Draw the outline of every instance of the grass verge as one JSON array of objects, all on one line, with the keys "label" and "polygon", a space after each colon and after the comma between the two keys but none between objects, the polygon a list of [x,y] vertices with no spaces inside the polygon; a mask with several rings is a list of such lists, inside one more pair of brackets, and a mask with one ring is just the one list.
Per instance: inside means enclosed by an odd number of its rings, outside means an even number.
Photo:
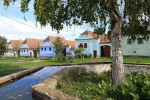
[{"label": "grass verge", "polygon": [[[20,71],[34,67],[41,66],[55,65],[66,64],[70,64],[70,62],[65,61],[63,62],[57,61],[54,59],[46,59],[30,58],[0,58],[0,77],[10,74]],[[89,58],[81,59],[75,58],[73,61],[73,63],[80,63],[91,62],[95,62],[102,61],[106,59],[110,59],[108,58]]]},{"label": "grass verge", "polygon": [[[66,62],[66,61],[63,62],[57,61],[54,59],[46,59],[30,58],[0,58],[0,77],[10,74],[26,69],[33,68],[31,67],[44,66],[53,65],[66,64],[70,64],[70,62]],[[94,62],[112,61],[112,59],[110,58],[89,58],[81,59],[75,58],[73,61],[74,64],[79,63]],[[150,58],[145,58],[135,57],[133,58],[124,58],[124,62],[133,63],[150,63]]]}]

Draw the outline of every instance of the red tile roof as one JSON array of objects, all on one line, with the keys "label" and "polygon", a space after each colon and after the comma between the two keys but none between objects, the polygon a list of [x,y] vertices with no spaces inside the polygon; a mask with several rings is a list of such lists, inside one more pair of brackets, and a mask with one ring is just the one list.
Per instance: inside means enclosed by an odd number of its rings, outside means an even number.
[{"label": "red tile roof", "polygon": [[104,35],[98,35],[92,31],[87,30],[85,31],[80,35],[88,35],[88,34],[92,36],[92,39],[95,39],[100,38],[100,44],[103,43],[109,43],[110,42],[108,38]]},{"label": "red tile roof", "polygon": [[[54,42],[55,41],[57,37],[55,36],[49,36],[43,41],[51,41],[53,44]],[[64,37],[60,37],[60,39],[61,39],[63,44],[64,44],[66,40],[65,41]]]},{"label": "red tile roof", "polygon": [[36,39],[30,38],[26,38],[24,42],[22,43],[24,44],[28,44],[29,48],[29,49],[34,50],[35,50],[39,47],[37,46],[40,46],[43,41],[43,39]]},{"label": "red tile roof", "polygon": [[[72,48],[75,48],[75,41],[64,40],[66,39],[64,37],[60,37],[60,39],[61,39],[63,44],[67,46],[71,45]],[[54,42],[55,41],[57,37],[55,36],[49,36],[43,41],[51,41],[53,44]]]},{"label": "red tile roof", "polygon": [[75,49],[75,41],[66,40],[66,45],[69,45],[67,46],[71,45],[71,48],[74,49]]},{"label": "red tile roof", "polygon": [[20,50],[21,46],[21,44],[25,41],[23,40],[12,40],[7,44],[10,44],[11,45],[13,50],[18,51]]}]

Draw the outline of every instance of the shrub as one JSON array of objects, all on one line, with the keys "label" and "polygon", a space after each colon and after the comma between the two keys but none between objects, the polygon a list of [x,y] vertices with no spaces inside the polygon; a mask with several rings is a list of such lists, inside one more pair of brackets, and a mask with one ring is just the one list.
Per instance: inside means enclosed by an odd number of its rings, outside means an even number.
[{"label": "shrub", "polygon": [[71,71],[71,72],[65,75],[58,84],[57,88],[61,89],[64,92],[68,94],[79,98],[82,100],[104,100],[102,99],[109,100],[149,100],[150,98],[150,77],[148,74],[148,73],[141,74],[140,72],[136,72],[126,76],[126,84],[120,84],[120,86],[112,85],[111,75],[111,71],[105,72],[101,74],[98,75],[92,72],[88,73],[81,73],[80,75],[75,72],[76,71]]},{"label": "shrub", "polygon": [[84,58],[88,58],[90,57],[86,54],[84,54]]},{"label": "shrub", "polygon": [[93,57],[92,56],[91,52],[89,55],[89,58]]},{"label": "shrub", "polygon": [[74,49],[75,56],[76,58],[80,58],[80,55],[83,53],[84,49],[82,48],[76,48],[78,49]]},{"label": "shrub", "polygon": [[66,61],[66,58],[63,53],[60,53],[55,55],[55,59],[58,61]]},{"label": "shrub", "polygon": [[142,100],[146,100],[150,99],[150,78],[148,74],[148,73],[141,74],[140,72],[135,72],[133,73],[128,76],[126,76],[126,80],[127,80],[125,85],[123,84],[122,84],[118,87],[115,85],[113,85],[113,86],[108,83],[107,83],[103,81],[101,85],[99,83],[99,88],[107,93],[108,97],[113,98],[119,100],[135,100],[139,99]]}]

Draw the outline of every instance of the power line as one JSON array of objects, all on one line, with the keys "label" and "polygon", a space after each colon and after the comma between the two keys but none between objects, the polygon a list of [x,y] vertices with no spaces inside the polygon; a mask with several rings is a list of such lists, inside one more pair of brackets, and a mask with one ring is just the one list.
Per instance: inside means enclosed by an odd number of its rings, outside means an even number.
[{"label": "power line", "polygon": [[[11,25],[10,25],[2,19],[0,18],[1,21],[5,24],[12,29],[16,30],[17,32],[22,33],[23,32],[21,32],[17,29]],[[19,35],[20,35],[20,34],[19,33]],[[21,35],[22,35],[23,34],[21,34]]]},{"label": "power line", "polygon": [[49,33],[50,33],[50,32],[36,28],[30,25],[28,25],[24,23],[12,18],[5,15],[1,13],[0,14],[1,15],[10,19],[19,23],[27,26],[33,28],[42,32]]}]

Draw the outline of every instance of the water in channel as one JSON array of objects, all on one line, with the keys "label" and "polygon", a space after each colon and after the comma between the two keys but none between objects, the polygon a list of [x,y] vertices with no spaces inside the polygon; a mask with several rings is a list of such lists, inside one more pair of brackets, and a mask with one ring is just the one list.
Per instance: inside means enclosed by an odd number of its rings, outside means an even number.
[{"label": "water in channel", "polygon": [[65,67],[70,67],[72,66],[67,66],[59,67],[61,66],[57,66],[55,67],[45,67],[39,71],[36,72],[19,80],[5,86],[1,88],[0,89],[0,100],[34,100],[36,99],[32,98],[32,86],[37,84],[43,81],[50,76],[60,70]]}]

